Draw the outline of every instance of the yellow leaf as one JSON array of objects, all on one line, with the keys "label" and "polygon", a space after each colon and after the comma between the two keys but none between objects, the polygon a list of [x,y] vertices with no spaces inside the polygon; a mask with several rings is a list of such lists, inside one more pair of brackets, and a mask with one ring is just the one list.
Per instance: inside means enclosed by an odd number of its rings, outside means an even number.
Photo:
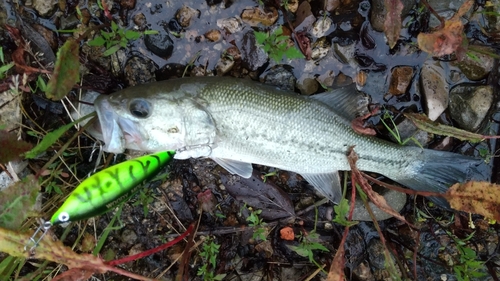
[{"label": "yellow leaf", "polygon": [[498,221],[500,220],[500,185],[494,184],[487,182],[480,182],[472,181],[461,184],[456,184],[449,188],[446,195],[451,207],[458,210],[482,215],[487,218],[494,219]]}]

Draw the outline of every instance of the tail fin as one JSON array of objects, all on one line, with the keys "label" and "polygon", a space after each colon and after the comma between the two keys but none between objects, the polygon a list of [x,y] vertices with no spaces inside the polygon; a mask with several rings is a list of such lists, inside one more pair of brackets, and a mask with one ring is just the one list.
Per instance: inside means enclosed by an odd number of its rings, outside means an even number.
[{"label": "tail fin", "polygon": [[[476,167],[484,161],[481,159],[475,158],[454,153],[424,149],[420,151],[419,157],[414,163],[415,166],[413,175],[401,178],[393,178],[398,182],[411,188],[418,191],[428,191],[444,193],[451,185],[468,180],[474,175],[479,173]],[[442,207],[450,209],[449,203],[442,197],[429,197],[430,200]]]}]

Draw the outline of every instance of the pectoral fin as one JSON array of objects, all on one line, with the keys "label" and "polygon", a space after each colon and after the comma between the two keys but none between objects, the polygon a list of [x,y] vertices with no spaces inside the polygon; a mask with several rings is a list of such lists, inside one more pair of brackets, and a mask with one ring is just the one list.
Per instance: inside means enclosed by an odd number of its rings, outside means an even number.
[{"label": "pectoral fin", "polygon": [[232,174],[236,174],[244,178],[249,178],[252,174],[253,168],[251,164],[251,163],[242,162],[238,161],[221,158],[210,158],[225,169]]},{"label": "pectoral fin", "polygon": [[335,204],[339,203],[342,196],[340,180],[337,170],[335,172],[323,174],[301,174],[302,178],[303,177],[312,185],[323,195]]}]

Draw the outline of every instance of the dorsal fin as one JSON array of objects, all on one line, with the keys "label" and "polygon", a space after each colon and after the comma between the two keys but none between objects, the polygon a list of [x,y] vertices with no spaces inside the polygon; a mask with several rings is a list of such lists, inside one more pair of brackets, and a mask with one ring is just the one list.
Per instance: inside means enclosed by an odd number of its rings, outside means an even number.
[{"label": "dorsal fin", "polygon": [[355,84],[351,84],[351,85],[336,89],[323,93],[311,96],[311,98],[321,102],[333,109],[336,113],[344,118],[348,121],[353,121],[356,117],[366,114],[362,110],[366,110],[369,100],[366,95],[356,90]]}]

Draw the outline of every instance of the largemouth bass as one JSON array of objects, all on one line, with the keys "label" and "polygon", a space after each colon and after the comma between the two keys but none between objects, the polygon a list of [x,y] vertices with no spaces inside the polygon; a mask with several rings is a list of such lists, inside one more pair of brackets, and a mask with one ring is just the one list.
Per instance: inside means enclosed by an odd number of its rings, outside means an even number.
[{"label": "largemouth bass", "polygon": [[[341,189],[338,170],[350,170],[346,155],[349,147],[354,146],[359,158],[357,165],[360,170],[379,173],[414,190],[444,192],[450,184],[466,180],[480,160],[454,153],[402,146],[372,137],[356,134],[350,126],[354,106],[350,98],[356,91],[350,87],[308,97],[280,90],[274,87],[241,79],[218,77],[199,77],[170,80],[132,87],[107,96],[100,96],[94,101],[102,131],[96,136],[105,142],[104,151],[120,153],[127,149],[151,152],[170,150],[176,150],[175,158],[182,159],[201,157],[209,157],[230,172],[248,178],[252,173],[252,163],[269,166],[298,173],[334,203],[338,203],[341,196]],[[432,198],[439,204],[448,206],[444,198]]]}]

